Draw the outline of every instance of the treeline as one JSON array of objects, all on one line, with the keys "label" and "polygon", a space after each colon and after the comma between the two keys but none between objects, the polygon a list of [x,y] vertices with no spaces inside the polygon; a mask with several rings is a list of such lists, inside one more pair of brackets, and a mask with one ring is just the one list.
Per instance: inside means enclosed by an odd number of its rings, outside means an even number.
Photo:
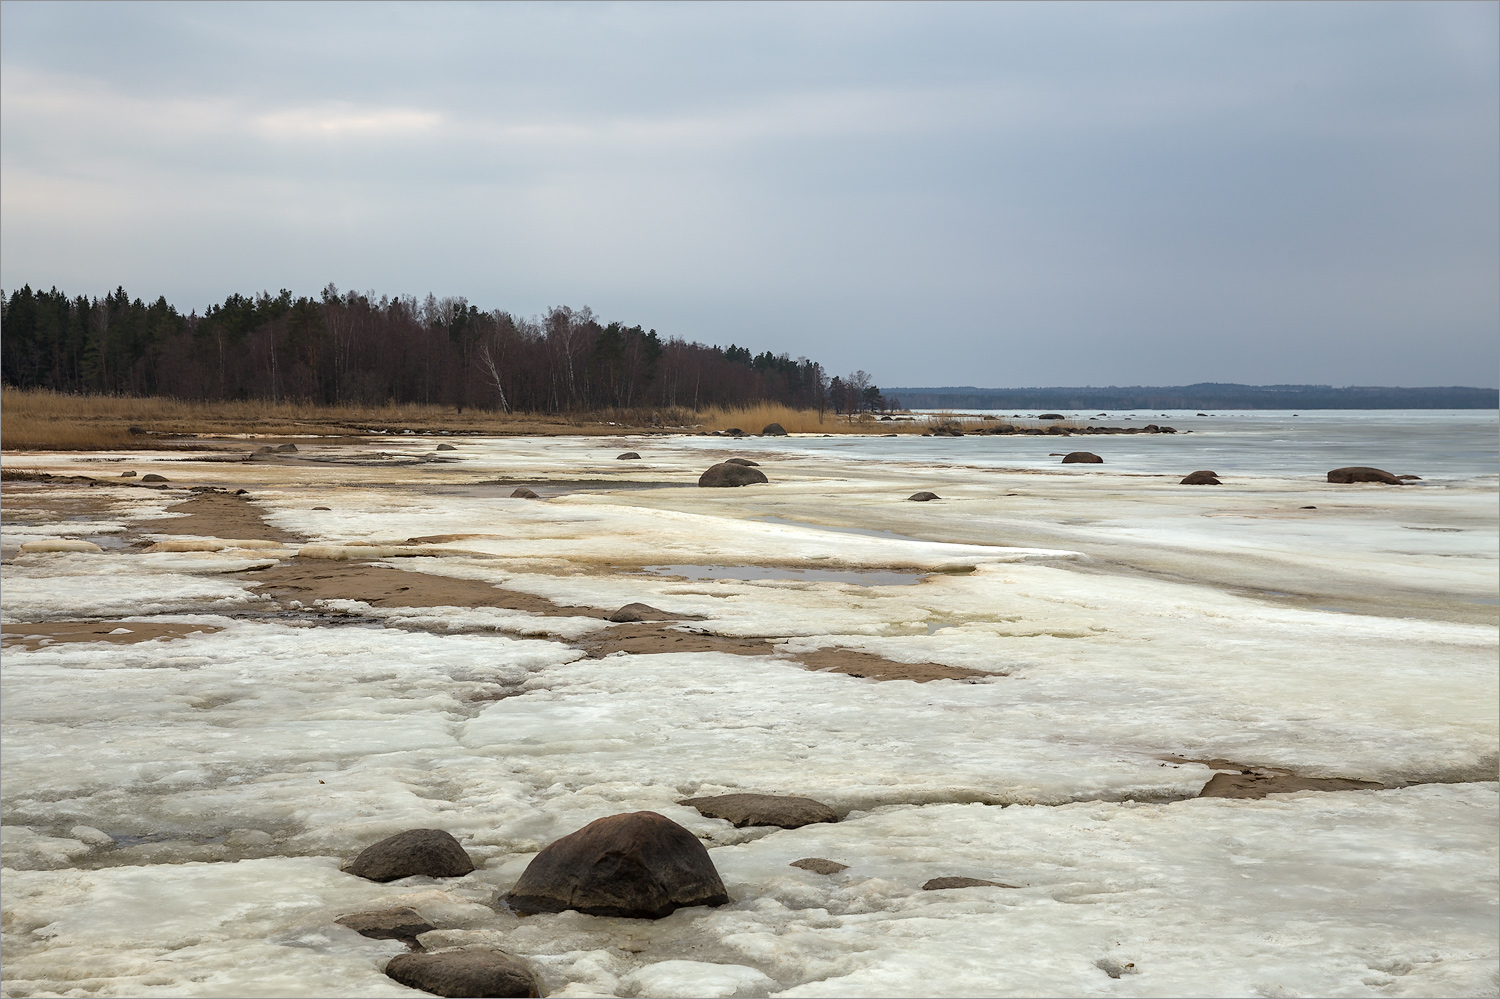
[{"label": "treeline", "polygon": [[1302,385],[1273,385],[1259,386],[1228,383],[1201,383],[1187,386],[1143,387],[1074,387],[991,389],[961,387],[896,389],[909,406],[922,409],[1090,410],[1251,409],[1287,410],[1316,409],[1495,409],[1500,406],[1500,390],[1468,387],[1431,387],[1421,388]]},{"label": "treeline", "polygon": [[263,399],[339,404],[424,403],[509,411],[550,412],[628,407],[728,407],[771,401],[802,409],[853,411],[882,406],[881,394],[863,372],[830,380],[817,362],[731,345],[727,349],[660,335],[655,330],[598,320],[589,308],[558,307],[530,320],[501,310],[482,311],[462,297],[382,297],[340,292],[331,284],[316,298],[280,294],[233,295],[199,315],[181,313],[161,296],[149,304],[119,289],[99,299],[24,288],[0,298],[0,376],[6,385],[62,391],[209,400]]}]

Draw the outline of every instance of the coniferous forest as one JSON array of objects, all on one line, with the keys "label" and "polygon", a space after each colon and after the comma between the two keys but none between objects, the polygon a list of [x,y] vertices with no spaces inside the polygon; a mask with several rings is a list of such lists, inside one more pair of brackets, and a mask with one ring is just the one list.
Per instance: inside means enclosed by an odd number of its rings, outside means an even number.
[{"label": "coniferous forest", "polygon": [[333,404],[419,403],[502,411],[555,412],[611,408],[740,406],[770,401],[802,409],[848,411],[878,407],[884,401],[863,372],[829,381],[818,362],[732,345],[726,348],[657,335],[656,330],[599,320],[588,308],[557,307],[532,320],[499,310],[483,311],[460,297],[379,297],[338,290],[331,284],[316,298],[280,294],[230,295],[222,304],[185,315],[161,297],[148,304],[120,289],[99,299],[24,287],[0,299],[0,376],[7,385],[67,392],[209,400],[255,399]]}]

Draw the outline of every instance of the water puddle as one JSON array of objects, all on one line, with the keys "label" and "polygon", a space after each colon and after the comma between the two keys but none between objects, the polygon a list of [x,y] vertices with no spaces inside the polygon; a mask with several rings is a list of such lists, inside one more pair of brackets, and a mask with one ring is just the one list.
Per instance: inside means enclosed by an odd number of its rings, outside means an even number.
[{"label": "water puddle", "polygon": [[641,571],[655,575],[679,577],[693,580],[729,579],[746,581],[763,580],[790,580],[839,582],[870,586],[897,585],[914,585],[930,574],[922,572],[889,570],[836,570],[780,566],[742,565],[700,565],[679,564],[643,566]]}]

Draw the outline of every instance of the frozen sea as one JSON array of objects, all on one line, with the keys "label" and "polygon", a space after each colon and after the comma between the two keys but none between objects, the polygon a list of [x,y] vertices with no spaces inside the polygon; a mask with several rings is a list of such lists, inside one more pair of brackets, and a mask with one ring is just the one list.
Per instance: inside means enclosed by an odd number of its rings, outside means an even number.
[{"label": "frozen sea", "polygon": [[[1492,412],[1137,413],[1070,415],[1108,426],[1171,424],[1178,434],[1079,437],[493,438],[378,437],[363,444],[305,439],[293,457],[224,464],[190,452],[5,455],[4,466],[105,477],[156,470],[172,481],[166,491],[7,482],[0,496],[0,614],[7,626],[103,620],[212,627],[184,638],[4,647],[0,660],[3,995],[417,995],[381,973],[402,944],[362,937],[333,922],[344,913],[409,904],[435,925],[423,947],[498,947],[531,963],[549,994],[574,996],[1497,995],[1500,952],[1496,791],[1500,425]],[[651,922],[565,914],[518,917],[496,904],[539,848],[597,817],[644,808],[662,812],[703,839],[732,899]],[[481,581],[579,608],[575,617],[489,608],[373,606],[351,598],[280,608],[252,590],[254,566],[363,557],[411,573]],[[579,644],[608,631],[598,612],[636,600],[690,617],[693,629],[772,642],[774,653],[584,654]],[[479,868],[466,878],[368,883],[338,869],[367,843],[409,827],[444,827],[459,838]],[[267,550],[151,526],[194,485],[244,488],[271,525],[306,540]],[[732,827],[676,802],[736,790],[809,795],[831,804],[842,820],[790,830]],[[831,647],[978,671],[974,681],[884,682],[802,668],[794,656]],[[1380,790],[1302,791],[1249,800],[1197,796],[1228,765],[1380,783]],[[697,473],[732,453],[760,462],[769,485],[698,490]],[[1328,485],[1324,472],[1353,463],[1423,476],[1412,486]],[[929,878],[974,877],[1015,886],[922,891]],[[21,552],[22,543],[86,539],[101,551]],[[1180,487],[1178,478],[1203,467],[1223,475],[1222,487]],[[830,877],[788,865],[807,856],[849,865]],[[1104,465],[1061,467],[1052,451],[1100,453]],[[530,484],[543,501],[508,499],[514,484]]]}]

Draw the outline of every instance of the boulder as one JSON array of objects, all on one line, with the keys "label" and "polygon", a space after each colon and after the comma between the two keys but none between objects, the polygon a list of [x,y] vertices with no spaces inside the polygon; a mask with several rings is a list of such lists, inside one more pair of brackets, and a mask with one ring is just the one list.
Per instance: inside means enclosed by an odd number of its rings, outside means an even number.
[{"label": "boulder", "polygon": [[838,821],[836,813],[824,803],[805,797],[747,793],[733,793],[725,795],[699,797],[682,800],[679,804],[693,807],[705,816],[729,820],[735,827],[754,826],[776,826],[791,829],[814,823]]},{"label": "boulder", "polygon": [[125,478],[129,478],[136,477],[137,473],[133,471],[128,471],[122,472],[120,477]]},{"label": "boulder", "polygon": [[743,458],[736,457],[727,459],[725,463],[741,465],[749,467],[759,467],[757,462]]},{"label": "boulder", "polygon": [[1103,459],[1099,456],[1089,452],[1078,451],[1066,454],[1062,459],[1062,463],[1103,463]]},{"label": "boulder", "polygon": [[526,487],[518,487],[511,493],[511,498],[535,499],[539,498],[538,494]]},{"label": "boulder", "polygon": [[848,869],[848,865],[824,858],[804,858],[792,862],[788,865],[823,875],[832,875]]},{"label": "boulder", "polygon": [[682,907],[725,904],[729,897],[704,845],[688,830],[655,812],[641,811],[604,817],[546,846],[531,862],[504,900],[513,908],[524,913],[576,910],[586,914],[639,918],[661,918]]},{"label": "boulder", "polygon": [[415,910],[408,907],[396,907],[352,914],[339,917],[336,922],[362,935],[377,939],[391,939],[414,940],[417,935],[437,928]]},{"label": "boulder", "polygon": [[330,511],[330,508],[326,506],[316,506],[311,509],[314,511]]},{"label": "boulder", "polygon": [[279,453],[294,453],[298,451],[298,449],[296,445],[292,443],[285,443],[275,448],[275,451]]},{"label": "boulder", "polygon": [[724,462],[712,466],[701,475],[697,485],[701,487],[735,487],[768,482],[767,477],[757,468],[729,462]]},{"label": "boulder", "polygon": [[1361,466],[1349,466],[1335,469],[1327,472],[1327,479],[1328,483],[1345,484],[1372,482],[1394,485],[1403,485],[1401,478],[1386,471],[1376,468]]},{"label": "boulder", "polygon": [[922,886],[924,890],[934,890],[957,889],[973,887],[998,887],[1013,888],[1017,886],[979,879],[966,877],[940,877],[931,879]]},{"label": "boulder", "polygon": [[632,451],[628,451],[617,456],[617,460],[638,460],[642,457],[636,452]]},{"label": "boulder", "polygon": [[1066,418],[1063,414],[1053,413],[1044,413],[1036,417],[1040,420],[1063,420]]},{"label": "boulder", "polygon": [[157,473],[148,473],[141,477],[141,481],[146,482],[167,482],[171,480]]},{"label": "boulder", "polygon": [[454,451],[458,449],[455,446],[445,443],[439,443],[434,450],[441,451]]},{"label": "boulder", "polygon": [[657,620],[667,618],[666,613],[641,602],[635,602],[624,605],[607,616],[607,620],[614,623],[631,623],[646,620]]},{"label": "boulder", "polygon": [[765,426],[761,432],[764,436],[787,436],[787,431],[778,423],[773,422]]},{"label": "boulder", "polygon": [[1200,470],[1189,474],[1180,481],[1180,484],[1187,485],[1220,485],[1221,483],[1215,472],[1208,470]]},{"label": "boulder", "polygon": [[386,964],[385,973],[400,984],[444,997],[537,997],[541,995],[540,986],[529,967],[517,959],[495,951],[477,950],[456,950],[437,953],[416,953],[397,955]]},{"label": "boulder", "polygon": [[434,829],[411,829],[387,838],[365,848],[345,870],[349,873],[377,882],[386,882],[414,875],[423,875],[436,878],[465,876],[475,870],[475,865],[456,839],[446,831]]},{"label": "boulder", "polygon": [[908,497],[908,501],[923,502],[940,499],[938,495],[929,491],[920,491]]}]

